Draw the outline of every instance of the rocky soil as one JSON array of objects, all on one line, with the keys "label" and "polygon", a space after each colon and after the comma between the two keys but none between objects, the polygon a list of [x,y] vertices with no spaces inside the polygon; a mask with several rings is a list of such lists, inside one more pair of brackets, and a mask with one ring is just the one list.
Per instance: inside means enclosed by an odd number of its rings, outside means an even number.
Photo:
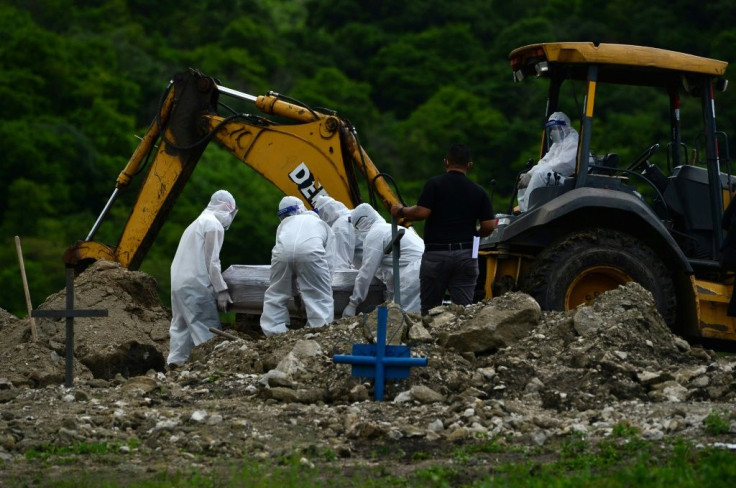
[{"label": "rocky soil", "polygon": [[[16,481],[40,485],[83,472],[104,473],[128,480],[145,479],[161,472],[213,472],[246,459],[273,460],[296,456],[307,467],[324,463],[347,471],[382,463],[386,474],[404,474],[426,463],[451,463],[456,448],[492,439],[510,449],[486,462],[508,461],[519,446],[549,449],[574,433],[592,441],[608,438],[617,426],[636,427],[643,437],[654,441],[682,438],[703,446],[715,445],[736,451],[736,358],[690,344],[667,330],[647,291],[634,283],[602,295],[595,304],[569,313],[543,312],[531,297],[515,292],[467,307],[445,306],[434,309],[429,317],[405,316],[389,307],[388,334],[391,344],[410,344],[412,356],[427,358],[427,367],[412,367],[408,377],[386,381],[383,401],[376,401],[373,379],[351,376],[351,366],[333,362],[333,355],[351,355],[353,344],[368,344],[375,339],[376,313],[338,321],[322,329],[301,328],[266,340],[247,322],[225,325],[227,334],[196,348],[183,369],[165,371],[170,313],[158,300],[155,281],[145,273],[127,271],[112,263],[99,262],[75,279],[75,307],[82,309],[108,309],[108,317],[75,319],[74,387],[65,388],[65,320],[36,319],[36,342],[32,341],[30,323],[0,311],[0,483]],[[106,444],[109,456],[78,455],[73,463],[63,463],[63,448]],[[716,436],[707,430],[703,420],[717,414],[731,430]],[[48,298],[40,309],[64,309],[65,290]]]}]

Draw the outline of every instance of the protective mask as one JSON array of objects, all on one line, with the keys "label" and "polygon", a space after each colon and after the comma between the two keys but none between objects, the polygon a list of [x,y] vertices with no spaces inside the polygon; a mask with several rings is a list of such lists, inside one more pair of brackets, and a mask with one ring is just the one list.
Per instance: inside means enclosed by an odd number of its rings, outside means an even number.
[{"label": "protective mask", "polygon": [[550,139],[551,139],[553,143],[561,143],[564,138],[564,132],[563,132],[561,127],[557,126],[550,128]]},{"label": "protective mask", "polygon": [[234,215],[231,213],[225,217],[221,220],[221,224],[223,225],[224,230],[228,230],[230,226],[232,223]]}]

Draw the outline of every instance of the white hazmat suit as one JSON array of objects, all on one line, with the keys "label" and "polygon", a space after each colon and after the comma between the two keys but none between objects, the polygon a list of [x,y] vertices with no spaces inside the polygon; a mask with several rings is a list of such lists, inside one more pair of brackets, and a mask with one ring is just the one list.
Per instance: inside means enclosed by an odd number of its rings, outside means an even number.
[{"label": "white hazmat suit", "polygon": [[[343,312],[343,318],[355,315],[357,306],[365,300],[374,276],[378,277],[387,287],[387,300],[393,300],[394,293],[393,270],[393,253],[385,254],[384,249],[392,242],[392,227],[371,205],[363,203],[357,206],[351,213],[351,218],[360,238],[363,242],[363,261],[356,278],[355,285],[348,304]],[[425,244],[413,228],[408,228],[400,241],[399,271],[400,275],[400,297],[402,310],[418,314],[421,308],[419,271]]]},{"label": "white hazmat suit", "polygon": [[539,162],[526,173],[522,174],[520,179],[517,197],[520,211],[525,212],[528,207],[528,198],[534,189],[551,184],[556,184],[555,172],[561,176],[559,184],[574,173],[576,166],[576,157],[579,137],[577,131],[571,127],[571,122],[568,116],[562,112],[555,112],[550,117],[545,127],[549,132],[552,144],[549,150]]},{"label": "white hazmat suit", "polygon": [[334,265],[335,269],[351,269],[360,268],[362,260],[362,242],[357,238],[355,229],[352,224],[351,219],[351,211],[343,203],[332,198],[326,195],[319,195],[315,201],[315,207],[321,219],[329,224],[335,235],[335,248]]},{"label": "white hazmat suit", "polygon": [[219,255],[224,239],[224,231],[229,228],[238,210],[233,196],[225,190],[219,190],[213,194],[207,208],[186,229],[181,238],[171,266],[171,291],[172,319],[170,327],[170,350],[167,361],[169,365],[181,366],[188,358],[193,347],[211,339],[215,335],[208,330],[211,327],[220,328],[218,306],[223,312],[232,301],[222,275]]},{"label": "white hazmat suit", "polygon": [[289,298],[300,292],[306,309],[307,322],[310,327],[320,327],[334,320],[334,302],[332,288],[332,272],[331,257],[334,253],[334,232],[315,212],[307,211],[301,200],[296,197],[288,196],[281,199],[278,215],[282,220],[277,229],[275,245],[273,249],[270,271],[270,284],[265,293],[260,325],[264,334],[268,337],[288,330],[287,326],[290,322],[287,305]]}]

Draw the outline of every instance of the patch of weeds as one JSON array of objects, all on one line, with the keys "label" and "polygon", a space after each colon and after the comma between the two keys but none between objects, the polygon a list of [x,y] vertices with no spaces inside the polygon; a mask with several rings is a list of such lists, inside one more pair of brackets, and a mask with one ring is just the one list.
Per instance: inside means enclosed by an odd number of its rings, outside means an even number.
[{"label": "patch of weeds", "polygon": [[533,479],[537,482],[537,486],[545,486],[543,480],[550,477],[544,473],[549,470],[541,465],[526,461],[522,462],[504,463],[499,465],[491,475],[488,475],[481,486],[507,487],[530,486],[534,486],[529,483],[529,479]]},{"label": "patch of weeds", "polygon": [[213,383],[218,381],[223,376],[223,372],[221,370],[217,370],[208,375],[208,377],[203,381],[206,383]]},{"label": "patch of weeds", "polygon": [[561,447],[561,458],[574,458],[589,451],[589,444],[585,439],[584,433],[578,431],[574,431],[569,434],[568,438],[563,441]]},{"label": "patch of weeds", "polygon": [[497,436],[492,437],[483,437],[481,442],[477,442],[466,447],[470,452],[477,453],[487,453],[510,452],[516,452],[523,451],[523,447],[510,447],[500,440]]},{"label": "patch of weeds", "polygon": [[[114,454],[118,452],[121,444],[117,442],[110,443],[106,442],[94,443],[79,442],[71,446],[62,446],[44,445],[39,450],[31,449],[25,452],[25,458],[28,460],[36,459],[47,460],[51,457],[65,458],[83,455],[93,455]],[[137,447],[137,441],[130,441],[128,445],[133,442]],[[58,463],[63,463],[63,460],[59,460]]]},{"label": "patch of weeds", "polygon": [[427,453],[422,451],[415,451],[411,456],[412,461],[421,461],[426,460],[431,458],[430,454]]},{"label": "patch of weeds", "polygon": [[412,481],[417,483],[409,486],[418,486],[436,488],[452,487],[456,486],[455,479],[458,474],[457,469],[452,467],[433,466],[428,468],[415,471],[411,476]]},{"label": "patch of weeds", "polygon": [[635,453],[643,450],[647,450],[649,443],[644,439],[640,437],[641,429],[636,426],[627,421],[616,424],[613,428],[610,438],[610,444],[613,444],[613,448],[607,441],[602,442],[602,448],[608,450],[617,449],[622,456],[625,453]]},{"label": "patch of weeds", "polygon": [[580,470],[603,464],[603,461],[593,449],[586,439],[584,434],[580,432],[574,431],[562,443],[560,447],[560,459],[556,466],[563,471],[570,470]]},{"label": "patch of weeds", "polygon": [[376,449],[372,450],[370,454],[371,459],[375,460],[384,459],[400,459],[404,457],[406,453],[403,449],[395,445],[390,446],[388,445],[381,445]]},{"label": "patch of weeds", "polygon": [[610,465],[621,461],[624,457],[624,453],[621,448],[621,445],[617,442],[609,440],[604,440],[599,442],[596,448],[597,454],[600,459],[602,464]]},{"label": "patch of weeds", "polygon": [[233,472],[230,483],[218,484],[214,486],[222,486],[267,487],[281,488],[292,487],[312,487],[323,486],[320,477],[320,472],[317,468],[311,469],[300,463],[301,456],[295,454],[287,458],[283,458],[278,465],[252,460],[245,461],[241,467]]},{"label": "patch of weeds", "polygon": [[44,445],[38,449],[31,449],[25,452],[25,458],[28,460],[38,459],[46,461],[53,456],[69,456],[73,454],[72,448],[64,446],[64,447],[49,445]]},{"label": "patch of weeds", "polygon": [[461,446],[453,449],[453,457],[456,463],[460,465],[464,465],[468,464],[470,457],[470,452],[466,448]]},{"label": "patch of weeds", "polygon": [[641,433],[641,429],[627,421],[621,422],[615,425],[612,430],[612,437],[623,438],[636,437]]},{"label": "patch of weeds", "polygon": [[338,457],[334,450],[333,450],[329,448],[323,448],[322,451],[321,455],[322,459],[323,459],[328,462],[332,462],[336,461]]},{"label": "patch of weeds", "polygon": [[716,436],[725,434],[730,431],[730,423],[728,419],[728,412],[724,408],[720,413],[713,409],[703,420],[703,423],[706,433]]}]

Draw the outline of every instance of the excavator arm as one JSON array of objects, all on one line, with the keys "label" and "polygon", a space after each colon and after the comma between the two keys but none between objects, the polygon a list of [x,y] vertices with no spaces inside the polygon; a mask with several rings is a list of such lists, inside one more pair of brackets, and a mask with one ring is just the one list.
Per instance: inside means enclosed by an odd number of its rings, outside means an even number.
[{"label": "excavator arm", "polygon": [[[221,86],[212,78],[192,69],[176,75],[165,92],[159,112],[118,178],[114,191],[86,239],[69,247],[63,255],[67,266],[82,268],[96,260],[103,259],[119,262],[125,269],[138,269],[191,175],[204,150],[213,139],[238,159],[252,168],[284,193],[300,197],[310,209],[319,194],[327,194],[352,208],[362,202],[356,175],[361,174],[367,179],[369,187],[387,208],[399,201],[361,146],[351,125],[336,115],[321,113],[304,106],[283,100],[279,95],[271,93],[256,97]],[[147,172],[117,245],[111,246],[93,241],[94,235],[117,197],[147,165]],[[250,101],[263,113],[287,119],[294,123],[282,124],[254,114],[239,114],[223,117],[217,113],[218,97],[222,94]]]}]

